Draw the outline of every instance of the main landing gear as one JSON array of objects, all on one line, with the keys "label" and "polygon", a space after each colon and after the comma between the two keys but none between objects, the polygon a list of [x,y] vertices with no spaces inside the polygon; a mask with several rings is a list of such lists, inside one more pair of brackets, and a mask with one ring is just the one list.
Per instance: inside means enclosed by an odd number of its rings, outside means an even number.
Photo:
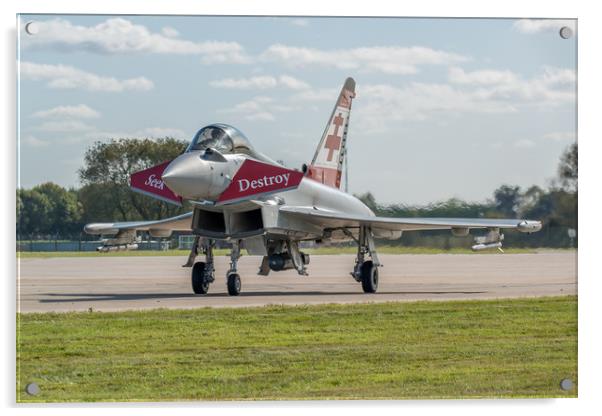
[{"label": "main landing gear", "polygon": [[[192,267],[191,279],[193,292],[196,294],[207,294],[210,284],[215,281],[215,274],[213,250],[215,244],[215,240],[209,239],[202,239],[198,235],[194,241],[187,263],[183,267]],[[236,296],[240,294],[241,288],[241,281],[240,277],[237,273],[237,263],[240,256],[240,241],[234,241],[230,257],[230,268],[226,274],[227,286],[229,295]],[[199,248],[205,256],[205,262],[195,262],[195,258],[199,253]]]},{"label": "main landing gear", "polygon": [[[378,267],[382,265],[379,260],[375,248],[374,239],[370,228],[366,226],[360,226],[359,235],[358,239],[356,240],[358,244],[358,250],[355,264],[353,272],[350,273],[354,279],[362,284],[362,288],[365,293],[374,293],[377,291],[379,278],[378,271]],[[367,254],[370,256],[371,260],[364,260]]]},{"label": "main landing gear", "polygon": [[192,251],[188,262],[192,256],[192,262],[193,262],[200,245],[202,251],[205,255],[205,262],[198,262],[193,265],[191,278],[193,291],[196,294],[207,294],[210,284],[214,282],[215,278],[214,260],[213,255],[214,240],[208,239],[204,240],[201,245],[200,237],[195,237],[195,243],[192,250],[195,251],[194,257]]}]

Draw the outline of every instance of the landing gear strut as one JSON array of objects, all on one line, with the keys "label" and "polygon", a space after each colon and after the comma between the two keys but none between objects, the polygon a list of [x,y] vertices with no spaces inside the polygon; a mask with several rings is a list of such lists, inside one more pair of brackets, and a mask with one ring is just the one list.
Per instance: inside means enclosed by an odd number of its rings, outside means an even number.
[{"label": "landing gear strut", "polygon": [[[359,236],[357,240],[358,248],[354,269],[351,273],[352,277],[357,281],[362,283],[362,288],[365,293],[376,293],[378,286],[378,267],[382,265],[379,260],[375,248],[374,239],[370,228],[362,225],[359,230]],[[367,254],[370,256],[371,260],[364,260]]]},{"label": "landing gear strut", "polygon": [[205,262],[200,262],[194,263],[192,270],[192,287],[195,294],[205,294],[208,292],[209,286],[215,279],[214,275],[215,273],[213,255],[213,248],[216,241],[209,239],[204,240],[202,244],[200,244],[201,239],[197,236],[188,260],[194,262],[199,245],[205,255]]},{"label": "landing gear strut", "polygon": [[240,277],[237,273],[237,263],[240,256],[240,241],[235,241],[233,244],[230,256],[230,268],[227,273],[227,286],[229,295],[234,296],[239,296],[241,289],[241,281]]}]

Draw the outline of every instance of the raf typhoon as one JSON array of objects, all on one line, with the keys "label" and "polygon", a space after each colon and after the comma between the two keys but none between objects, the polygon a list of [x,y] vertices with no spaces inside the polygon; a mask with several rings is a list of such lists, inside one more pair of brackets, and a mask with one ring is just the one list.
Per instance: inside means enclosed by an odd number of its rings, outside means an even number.
[{"label": "raf typhoon", "polygon": [[[133,174],[130,179],[131,189],[174,204],[190,201],[194,211],[176,217],[153,221],[95,223],[84,226],[87,233],[106,236],[101,251],[136,248],[137,232],[147,232],[154,237],[168,238],[174,231],[187,232],[195,236],[185,267],[191,267],[192,291],[197,294],[206,294],[215,278],[213,250],[218,239],[231,243],[230,267],[226,274],[228,293],[237,296],[241,290],[241,279],[236,270],[242,247],[251,255],[260,256],[259,275],[293,269],[303,276],[308,273],[309,256],[301,251],[300,242],[354,241],[357,246],[357,254],[350,273],[366,293],[376,293],[379,280],[378,268],[382,265],[377,254],[375,239],[398,239],[403,232],[449,229],[454,236],[467,236],[471,229],[485,229],[484,236],[476,237],[473,250],[501,248],[503,238],[502,229],[512,229],[531,234],[542,229],[539,221],[519,219],[447,218],[401,218],[377,217],[360,199],[340,190],[352,102],[355,96],[355,80],[348,78],[338,96],[312,160],[299,170],[290,169],[256,150],[251,143],[238,129],[226,124],[214,124],[201,128],[194,136],[185,152],[175,159]],[[200,254],[203,261],[196,261]]]}]

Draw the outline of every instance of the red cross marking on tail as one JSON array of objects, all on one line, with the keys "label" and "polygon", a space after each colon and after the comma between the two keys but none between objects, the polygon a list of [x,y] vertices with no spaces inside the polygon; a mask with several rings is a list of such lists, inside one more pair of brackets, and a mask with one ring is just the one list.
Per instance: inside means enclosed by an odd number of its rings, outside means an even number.
[{"label": "red cross marking on tail", "polygon": [[341,141],[341,137],[338,133],[339,128],[343,123],[344,120],[340,112],[333,120],[333,124],[335,125],[335,129],[333,134],[327,136],[325,144],[325,148],[329,149],[329,152],[327,158],[328,161],[332,161],[334,151],[340,149]]}]

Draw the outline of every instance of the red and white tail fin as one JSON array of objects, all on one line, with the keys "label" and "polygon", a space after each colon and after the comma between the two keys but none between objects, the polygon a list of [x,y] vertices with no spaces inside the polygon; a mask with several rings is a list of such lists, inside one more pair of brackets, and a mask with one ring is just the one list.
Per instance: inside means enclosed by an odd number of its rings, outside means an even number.
[{"label": "red and white tail fin", "polygon": [[339,188],[341,184],[342,167],[345,153],[347,134],[352,100],[355,96],[355,82],[353,78],[347,78],[342,89],[329,119],[310,166],[308,167],[307,176],[324,184],[334,187]]}]

